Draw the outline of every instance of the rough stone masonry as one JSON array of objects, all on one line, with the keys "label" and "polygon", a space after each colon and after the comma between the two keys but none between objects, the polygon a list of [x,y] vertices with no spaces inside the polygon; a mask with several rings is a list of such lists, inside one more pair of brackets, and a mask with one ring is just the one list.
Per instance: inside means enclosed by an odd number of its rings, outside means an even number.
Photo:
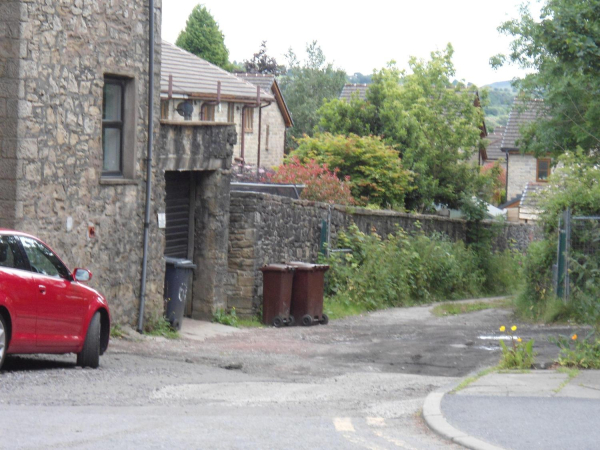
[{"label": "rough stone masonry", "polygon": [[[137,316],[141,275],[143,224],[145,193],[145,156],[147,143],[148,53],[148,3],[143,0],[55,0],[1,0],[0,10],[0,225],[33,233],[43,239],[63,257],[69,267],[88,267],[94,275],[91,285],[100,288],[111,303],[113,318],[121,322],[133,322]],[[132,133],[123,150],[128,155],[131,166],[123,178],[103,178],[102,116],[104,79],[107,75],[127,78],[130,89],[128,99],[135,103],[129,105]],[[147,314],[162,312],[164,234],[157,227],[156,212],[164,209],[164,177],[155,168],[148,273]],[[156,99],[159,95],[160,53],[160,33],[156,32]],[[160,25],[161,3],[156,4],[156,23]],[[159,101],[155,105],[155,117],[159,116]]]}]

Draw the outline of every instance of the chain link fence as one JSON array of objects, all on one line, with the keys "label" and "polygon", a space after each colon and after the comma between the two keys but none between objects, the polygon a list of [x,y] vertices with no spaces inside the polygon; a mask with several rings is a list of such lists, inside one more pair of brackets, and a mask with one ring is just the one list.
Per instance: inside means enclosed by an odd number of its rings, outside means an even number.
[{"label": "chain link fence", "polygon": [[555,282],[556,282],[556,294],[567,302],[576,301],[583,307],[600,316],[600,216],[572,216],[570,211],[566,211],[560,221]]}]

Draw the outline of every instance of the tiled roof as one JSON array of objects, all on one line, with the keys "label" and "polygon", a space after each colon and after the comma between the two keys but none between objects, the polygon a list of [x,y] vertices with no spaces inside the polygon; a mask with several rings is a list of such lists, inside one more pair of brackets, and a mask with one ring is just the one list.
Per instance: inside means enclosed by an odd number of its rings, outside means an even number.
[{"label": "tiled roof", "polygon": [[539,202],[539,193],[547,187],[547,183],[528,182],[523,192],[520,204],[520,208],[525,208],[531,210],[536,210]]},{"label": "tiled roof", "polygon": [[275,76],[271,74],[260,74],[240,73],[236,73],[235,76],[252,84],[261,88],[265,92],[270,94],[272,86],[275,80]]},{"label": "tiled roof", "polygon": [[[173,75],[173,93],[198,97],[217,98],[217,82],[221,81],[221,96],[227,99],[242,99],[249,100],[256,99],[257,95],[256,86],[243,80],[228,72],[178,47],[163,40],[162,45],[161,91],[163,95],[169,92],[169,75]],[[261,94],[261,99],[273,101],[275,97],[271,94],[265,92]]]},{"label": "tiled roof", "polygon": [[508,121],[502,142],[501,147],[503,151],[514,150],[518,150],[517,141],[522,138],[520,131],[520,127],[525,124],[532,122],[544,116],[543,105],[543,100],[531,100],[526,102],[517,96],[514,101],[512,109],[510,113]]},{"label": "tiled roof", "polygon": [[495,161],[501,159],[501,158],[506,159],[505,155],[501,149],[502,142],[506,127],[496,127],[493,133],[487,135],[488,144],[486,148],[487,156],[487,160]]},{"label": "tiled roof", "polygon": [[343,100],[350,101],[353,93],[358,92],[359,99],[364,100],[366,99],[366,93],[369,86],[368,84],[346,84],[343,88],[341,93],[338,99]]}]

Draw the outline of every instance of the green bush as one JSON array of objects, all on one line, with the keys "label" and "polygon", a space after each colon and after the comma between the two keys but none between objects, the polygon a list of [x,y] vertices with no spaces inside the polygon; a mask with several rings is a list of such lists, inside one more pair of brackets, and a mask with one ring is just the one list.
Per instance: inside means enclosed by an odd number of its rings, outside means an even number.
[{"label": "green bush", "polygon": [[[420,231],[410,234],[401,229],[384,239],[374,233],[367,234],[360,232],[354,224],[345,232],[339,232],[338,247],[351,249],[351,253],[333,253],[326,261],[331,267],[327,279],[326,294],[332,297],[335,304],[351,307],[359,305],[367,311],[389,307],[405,306],[428,302],[472,297],[483,294],[503,294],[513,290],[519,279],[519,259],[515,253],[510,251],[486,256],[491,261],[486,267],[494,272],[487,273],[480,266],[481,256],[472,248],[461,242],[451,242],[445,235],[435,234],[429,237]],[[500,269],[501,264],[507,267]]]}]

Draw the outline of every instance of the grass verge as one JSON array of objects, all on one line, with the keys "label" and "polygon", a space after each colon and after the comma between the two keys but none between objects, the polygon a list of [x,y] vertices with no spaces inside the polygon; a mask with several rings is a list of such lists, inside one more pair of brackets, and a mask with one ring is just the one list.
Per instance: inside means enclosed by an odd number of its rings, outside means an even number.
[{"label": "grass verge", "polygon": [[482,301],[467,303],[460,303],[452,302],[436,305],[431,311],[433,315],[440,317],[456,315],[489,309],[509,309],[513,307],[513,301],[510,299],[502,299],[488,302]]}]

